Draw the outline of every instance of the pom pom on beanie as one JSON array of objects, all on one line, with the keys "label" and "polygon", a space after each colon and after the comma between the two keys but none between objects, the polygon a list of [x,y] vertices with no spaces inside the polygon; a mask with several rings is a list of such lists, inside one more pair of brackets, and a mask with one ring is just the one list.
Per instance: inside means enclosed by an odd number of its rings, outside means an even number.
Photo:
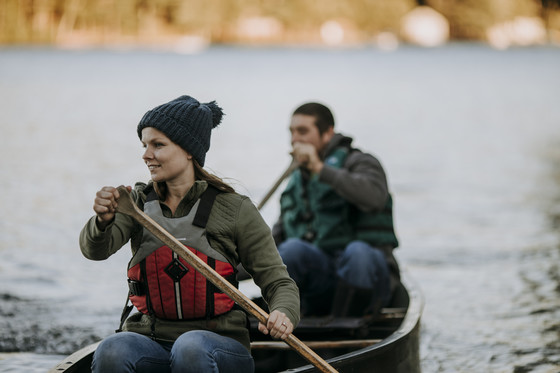
[{"label": "pom pom on beanie", "polygon": [[193,156],[194,159],[202,166],[204,166],[205,156],[210,146],[211,130],[219,125],[224,114],[222,110],[215,101],[207,103],[201,103],[192,97],[183,95],[167,103],[158,106],[147,112],[140,121],[137,128],[137,132],[140,139],[142,138],[142,130],[147,127],[152,127],[157,129],[164,133],[168,138]]}]

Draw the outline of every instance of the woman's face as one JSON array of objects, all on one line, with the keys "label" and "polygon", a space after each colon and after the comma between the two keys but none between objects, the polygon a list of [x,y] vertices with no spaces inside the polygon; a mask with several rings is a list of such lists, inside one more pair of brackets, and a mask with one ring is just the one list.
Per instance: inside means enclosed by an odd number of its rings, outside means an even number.
[{"label": "woman's face", "polygon": [[148,167],[151,177],[154,182],[168,182],[181,181],[184,177],[187,181],[194,176],[192,159],[191,155],[178,145],[173,142],[162,132],[152,127],[147,127],[142,130],[142,143],[145,149],[142,158]]}]

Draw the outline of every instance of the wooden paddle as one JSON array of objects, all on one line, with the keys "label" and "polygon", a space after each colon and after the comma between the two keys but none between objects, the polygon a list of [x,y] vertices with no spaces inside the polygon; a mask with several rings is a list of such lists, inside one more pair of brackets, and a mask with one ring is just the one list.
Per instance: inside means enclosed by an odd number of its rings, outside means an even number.
[{"label": "wooden paddle", "polygon": [[291,163],[289,166],[279,178],[272,187],[262,200],[258,205],[257,208],[260,210],[270,198],[287,176],[288,177],[299,165],[299,163],[294,160],[293,159]]},{"label": "wooden paddle", "polygon": [[[133,201],[126,187],[122,186],[117,188],[120,195],[118,201],[117,211],[130,216],[136,220],[144,227],[185,260],[196,270],[244,309],[256,318],[260,322],[266,325],[269,315],[230,283],[189,250],[179,241],[141,210]],[[338,372],[306,345],[298,339],[291,333],[284,341],[306,359],[322,372],[328,373]]]}]

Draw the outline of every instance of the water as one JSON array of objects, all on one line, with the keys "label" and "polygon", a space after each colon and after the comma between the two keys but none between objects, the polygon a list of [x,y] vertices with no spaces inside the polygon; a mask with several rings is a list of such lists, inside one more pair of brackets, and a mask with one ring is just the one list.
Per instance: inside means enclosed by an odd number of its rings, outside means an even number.
[{"label": "water", "polygon": [[[126,294],[124,270],[130,254],[126,247],[108,261],[94,262],[81,257],[77,243],[78,232],[92,213],[93,195],[103,185],[132,184],[149,176],[140,159],[142,150],[134,130],[145,110],[183,94],[190,94],[204,101],[217,100],[226,112],[223,124],[213,133],[212,148],[206,159],[207,168],[232,182],[237,189],[258,202],[289,163],[288,119],[292,110],[303,101],[320,100],[333,107],[339,132],[354,135],[358,146],[379,156],[387,172],[395,201],[395,218],[401,246],[396,252],[401,265],[420,285],[426,297],[421,346],[423,372],[560,372],[560,364],[560,130],[560,49],[549,47],[495,51],[477,44],[457,44],[441,49],[402,48],[390,54],[372,49],[336,50],[256,49],[217,47],[195,56],[137,51],[59,51],[47,49],[0,49],[0,166],[1,206],[0,236],[0,372],[44,372],[65,355],[114,331]],[[261,211],[270,224],[278,213],[276,196]]]}]

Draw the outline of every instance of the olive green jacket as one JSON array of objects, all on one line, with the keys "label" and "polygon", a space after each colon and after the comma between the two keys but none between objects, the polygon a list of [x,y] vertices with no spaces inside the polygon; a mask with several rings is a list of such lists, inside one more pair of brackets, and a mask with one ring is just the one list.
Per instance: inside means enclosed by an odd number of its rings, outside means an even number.
[{"label": "olive green jacket", "polygon": [[[269,307],[270,311],[277,310],[285,313],[296,326],[299,321],[299,291],[294,281],[290,278],[277,250],[269,228],[249,198],[235,193],[220,193],[216,198],[206,226],[208,240],[211,246],[225,256],[235,268],[240,262],[253,278]],[[104,260],[116,252],[130,240],[133,255],[138,248],[142,238],[142,227],[130,217],[123,214],[117,213],[113,222],[103,231],[98,228],[95,215],[88,221],[80,233],[80,248],[86,258],[94,260]],[[155,336],[158,341],[173,341],[182,334],[190,330],[209,330],[236,339],[249,349],[250,344],[245,313],[237,308],[225,314],[210,319],[183,321],[155,319]],[[197,181],[180,203],[173,217],[170,209],[162,204],[163,213],[167,218],[186,216],[207,187],[206,181]],[[136,313],[127,319],[123,329],[151,336],[151,318],[147,315]],[[146,197],[144,191],[148,185],[138,182],[131,195],[139,207],[143,208]]]}]

